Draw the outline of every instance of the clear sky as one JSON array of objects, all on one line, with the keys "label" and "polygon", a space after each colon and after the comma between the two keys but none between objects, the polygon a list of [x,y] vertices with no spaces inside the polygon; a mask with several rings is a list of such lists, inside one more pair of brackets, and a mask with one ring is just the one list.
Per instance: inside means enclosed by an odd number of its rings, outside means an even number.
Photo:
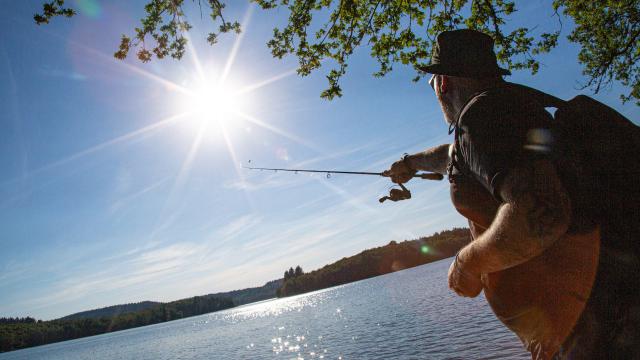
[{"label": "clear sky", "polygon": [[[449,203],[448,182],[410,181],[413,198],[406,202],[378,204],[377,198],[389,191],[389,179],[364,176],[298,174],[251,172],[238,167],[250,160],[253,166],[382,171],[403,154],[450,141],[439,107],[426,81],[411,83],[414,71],[399,64],[385,79],[372,78],[376,65],[365,48],[357,50],[343,83],[344,97],[330,102],[318,98],[326,85],[325,68],[303,79],[295,75],[296,59],[274,60],[265,44],[274,26],[283,24],[285,11],[265,12],[239,1],[230,1],[229,16],[243,20],[243,37],[227,36],[213,49],[204,42],[209,22],[195,11],[187,14],[195,26],[191,34],[193,46],[182,61],[166,60],[143,64],[132,58],[124,62],[113,59],[121,33],[130,33],[142,14],[143,1],[69,0],[80,12],[73,19],[55,19],[50,25],[37,27],[31,19],[43,1],[2,1],[4,10],[0,15],[0,278],[0,316],[32,316],[49,319],[92,308],[145,300],[168,301],[190,296],[260,285],[282,276],[285,269],[300,264],[306,271],[392,240],[412,239],[466,223]],[[558,49],[541,59],[544,64],[537,76],[517,71],[509,80],[534,86],[564,98],[574,97],[583,78],[576,60],[577,48],[563,41]],[[225,99],[223,107],[246,116],[226,115],[222,126],[202,123],[201,116],[183,115],[200,104],[189,95],[201,88],[202,75],[212,84],[224,75],[226,89],[244,90],[239,98]],[[539,30],[556,26],[548,1],[529,1],[516,17]],[[638,119],[638,107],[617,100],[622,89],[616,85],[595,97],[634,119]],[[565,20],[565,36],[572,25]]]}]

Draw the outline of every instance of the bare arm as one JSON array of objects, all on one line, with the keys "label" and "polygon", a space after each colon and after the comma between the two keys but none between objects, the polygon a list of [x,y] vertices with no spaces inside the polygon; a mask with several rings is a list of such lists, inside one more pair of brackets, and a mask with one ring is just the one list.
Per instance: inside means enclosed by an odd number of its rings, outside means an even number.
[{"label": "bare arm", "polygon": [[384,172],[385,176],[390,176],[392,181],[396,183],[407,183],[417,171],[426,171],[445,174],[449,160],[449,144],[438,145],[421,152],[407,156],[406,160],[397,161],[391,165],[390,169]]},{"label": "bare arm", "polygon": [[500,188],[500,193],[503,203],[491,225],[480,237],[461,250],[458,259],[462,268],[473,273],[489,273],[506,269],[523,263],[540,254],[551,245],[566,232],[570,224],[571,208],[569,197],[560,180],[552,163],[546,160],[539,160],[528,166],[512,170],[505,178]]},{"label": "bare arm", "polygon": [[443,144],[409,156],[408,159],[410,165],[413,169],[438,173],[445,174],[449,161],[450,149],[450,144]]}]

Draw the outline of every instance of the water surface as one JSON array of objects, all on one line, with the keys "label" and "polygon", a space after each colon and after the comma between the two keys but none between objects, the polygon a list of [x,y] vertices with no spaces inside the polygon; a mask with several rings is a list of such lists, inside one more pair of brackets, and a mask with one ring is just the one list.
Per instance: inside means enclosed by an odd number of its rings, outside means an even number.
[{"label": "water surface", "polygon": [[1,354],[0,359],[130,359],[153,360],[186,359],[460,359],[530,359],[518,339],[498,322],[482,296],[472,299],[456,297],[447,287],[446,275],[451,259],[438,262],[379,277],[303,295],[251,304],[219,312],[154,325]]}]

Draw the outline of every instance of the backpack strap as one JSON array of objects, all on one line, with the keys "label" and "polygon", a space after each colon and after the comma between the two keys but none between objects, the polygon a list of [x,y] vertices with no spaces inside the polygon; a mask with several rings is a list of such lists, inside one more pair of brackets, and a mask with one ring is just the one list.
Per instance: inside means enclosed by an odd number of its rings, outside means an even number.
[{"label": "backpack strap", "polygon": [[[454,133],[454,145],[453,152],[451,156],[451,162],[448,164],[447,171],[450,183],[454,179],[452,177],[454,167],[461,175],[471,175],[465,162],[460,160],[460,156],[461,152],[459,139],[460,133],[459,123],[461,118],[476,97],[484,93],[487,90],[483,90],[472,95],[467,101],[457,116],[455,121],[449,125],[449,134]],[[566,105],[567,101],[533,88],[523,85],[509,82],[505,82],[504,86],[519,96],[525,97],[545,108],[548,107],[559,109]]]},{"label": "backpack strap", "polygon": [[[461,152],[459,139],[460,133],[460,128],[459,124],[462,116],[467,110],[473,100],[478,96],[485,92],[485,90],[472,94],[457,115],[455,121],[449,124],[448,134],[450,135],[454,132],[454,146],[450,158],[450,162],[447,167],[447,174],[450,182],[454,182],[456,175],[470,176],[471,174],[465,162],[460,160]],[[457,174],[453,174],[453,169],[457,170]]]}]

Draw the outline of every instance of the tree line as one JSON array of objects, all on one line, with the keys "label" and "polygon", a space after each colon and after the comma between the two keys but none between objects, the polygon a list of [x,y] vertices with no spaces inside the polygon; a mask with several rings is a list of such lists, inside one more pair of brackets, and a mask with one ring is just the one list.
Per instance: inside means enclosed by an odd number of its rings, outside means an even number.
[{"label": "tree line", "polygon": [[300,276],[304,274],[304,272],[300,266],[298,264],[295,269],[291,267],[289,270],[285,271],[284,276],[284,281]]},{"label": "tree line", "polygon": [[0,321],[0,352],[8,351],[90,336],[169,321],[230,308],[236,305],[230,298],[221,298],[206,296],[197,296],[167,303],[161,303],[151,308],[110,317],[74,319],[60,319],[48,321],[36,320],[30,317],[24,318],[2,318],[6,321]]},{"label": "tree line", "polygon": [[320,269],[307,273],[301,273],[297,276],[291,276],[291,269],[285,273],[285,279],[281,288],[276,291],[278,297],[295,295],[365,279],[425,264],[452,256],[470,241],[469,229],[463,228],[455,228],[447,231],[438,232],[431,236],[399,243],[394,240],[384,246],[366,250],[354,256],[344,258],[334,263],[326,265]]},{"label": "tree line", "polygon": [[34,323],[39,321],[34,318],[30,317],[14,317],[16,318],[10,317],[1,317],[0,320],[0,324],[25,324]]}]

